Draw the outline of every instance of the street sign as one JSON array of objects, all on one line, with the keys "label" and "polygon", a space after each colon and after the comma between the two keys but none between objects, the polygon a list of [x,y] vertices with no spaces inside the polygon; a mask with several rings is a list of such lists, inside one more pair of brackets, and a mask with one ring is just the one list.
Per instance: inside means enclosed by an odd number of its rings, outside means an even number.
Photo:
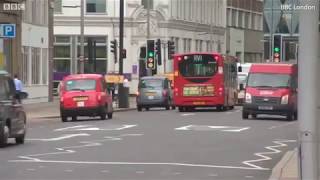
[{"label": "street sign", "polygon": [[4,38],[15,38],[16,34],[16,25],[14,24],[0,24],[0,39],[1,37]]},{"label": "street sign", "polygon": [[124,79],[124,76],[122,75],[105,75],[105,79],[107,83],[113,83],[117,84],[119,83],[123,83]]}]

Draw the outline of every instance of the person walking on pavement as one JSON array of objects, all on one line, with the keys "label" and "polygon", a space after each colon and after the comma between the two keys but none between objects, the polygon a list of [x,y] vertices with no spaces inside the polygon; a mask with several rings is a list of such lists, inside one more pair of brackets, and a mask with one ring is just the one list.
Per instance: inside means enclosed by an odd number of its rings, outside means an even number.
[{"label": "person walking on pavement", "polygon": [[14,77],[14,82],[16,90],[16,98],[19,104],[20,102],[21,104],[21,99],[20,95],[23,89],[23,85],[21,80],[19,79],[17,74],[15,74]]}]

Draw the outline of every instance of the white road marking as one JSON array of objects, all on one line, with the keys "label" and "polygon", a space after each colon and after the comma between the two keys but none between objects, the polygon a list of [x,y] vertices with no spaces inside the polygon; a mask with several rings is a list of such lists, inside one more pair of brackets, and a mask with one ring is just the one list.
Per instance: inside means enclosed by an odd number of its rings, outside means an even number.
[{"label": "white road marking", "polygon": [[137,174],[144,174],[144,171],[136,171]]},{"label": "white road marking", "polygon": [[175,172],[175,173],[172,174],[174,175],[181,175],[183,173],[179,172]]},{"label": "white road marking", "polygon": [[282,124],[278,126],[274,126],[267,128],[269,129],[271,129],[269,130],[279,128],[287,126],[298,123],[299,122],[292,122],[288,123]]},{"label": "white road marking", "polygon": [[73,170],[64,170],[64,172],[73,172]]},{"label": "white road marking", "polygon": [[185,114],[181,114],[181,116],[192,116],[196,114],[194,113],[183,113]]},{"label": "white road marking", "polygon": [[62,128],[56,129],[53,131],[63,131],[72,129],[83,128],[93,126],[91,125],[76,125],[78,126],[73,126]]},{"label": "white road marking", "polygon": [[217,165],[201,164],[181,163],[175,163],[155,162],[113,162],[93,161],[67,161],[47,160],[43,160],[37,159],[39,160],[9,160],[9,162],[15,162],[34,163],[48,163],[67,164],[81,164],[100,165],[157,165],[176,166],[195,167],[215,168],[230,169],[234,169],[253,170],[261,170],[265,171],[266,170],[270,170],[269,168],[257,167],[252,167],[232,166],[225,166]]},{"label": "white road marking", "polygon": [[219,175],[217,174],[210,174],[207,176],[212,177],[217,177]]},{"label": "white road marking", "polygon": [[26,170],[31,171],[35,171],[35,169],[29,168]]},{"label": "white road marking", "polygon": [[34,138],[28,139],[26,140],[33,141],[46,141],[44,142],[58,141],[66,139],[69,139],[74,137],[85,136],[89,136],[91,135],[84,133],[80,133],[82,134],[68,134],[58,137],[54,138],[42,139],[38,139]]},{"label": "white road marking", "polygon": [[178,127],[180,128],[175,128],[175,130],[190,130],[188,129],[194,125],[187,125],[189,126]]},{"label": "white road marking", "polygon": [[250,127],[242,127],[226,126],[215,126],[199,125],[187,125],[189,126],[178,127],[180,128],[175,128],[175,130],[187,130],[204,131],[209,131],[214,130],[212,131],[218,130],[216,131],[231,132],[241,132],[250,129]]},{"label": "white road marking", "polygon": [[275,148],[278,148],[285,147],[288,145],[284,143],[295,142],[297,141],[295,140],[276,140],[272,142],[278,145],[270,146],[265,147],[265,149],[271,150],[267,152],[263,152],[255,153],[254,155],[262,158],[259,159],[244,161],[242,163],[249,166],[253,168],[263,168],[259,166],[252,163],[254,163],[264,161],[271,160],[272,158],[268,156],[265,155],[269,155],[276,154],[283,152],[282,151]]},{"label": "white road marking", "polygon": [[118,130],[122,130],[130,128],[137,126],[138,125],[115,125],[119,127],[115,127],[111,128],[110,127],[105,128],[101,127],[96,127],[92,125],[81,125],[77,126],[73,126],[59,129],[53,130],[56,131],[107,131]]},{"label": "white road marking", "polygon": [[245,178],[255,178],[252,176],[245,176]]},{"label": "white road marking", "polygon": [[109,171],[107,170],[103,170],[100,172],[105,173],[109,173]]}]

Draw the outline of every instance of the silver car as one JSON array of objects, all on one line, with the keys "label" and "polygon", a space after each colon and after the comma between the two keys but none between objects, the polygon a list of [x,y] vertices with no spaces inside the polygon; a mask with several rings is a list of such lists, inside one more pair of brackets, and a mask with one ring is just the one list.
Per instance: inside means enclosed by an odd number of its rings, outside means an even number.
[{"label": "silver car", "polygon": [[167,111],[168,110],[169,110],[171,106],[173,110],[175,107],[173,104],[173,96],[171,88],[171,84],[168,78],[164,77],[148,76],[146,77],[142,77],[139,82],[137,96],[136,100],[137,104],[137,110],[141,112],[144,107],[147,111],[148,109],[154,107],[165,107]]}]

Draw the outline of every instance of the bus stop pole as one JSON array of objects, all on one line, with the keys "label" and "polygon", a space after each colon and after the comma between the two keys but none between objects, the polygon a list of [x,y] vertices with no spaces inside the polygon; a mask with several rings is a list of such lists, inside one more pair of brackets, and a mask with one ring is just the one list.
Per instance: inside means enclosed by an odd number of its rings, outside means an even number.
[{"label": "bus stop pole", "polygon": [[300,5],[306,5],[314,7],[316,9],[300,10],[299,29],[300,33],[299,42],[299,51],[298,78],[299,87],[298,92],[298,110],[299,132],[299,162],[300,178],[303,180],[313,180],[320,179],[318,176],[320,159],[319,154],[319,139],[320,122],[318,121],[319,115],[319,102],[318,98],[319,88],[319,73],[316,72],[320,69],[319,62],[319,21],[319,0],[300,0]]}]

